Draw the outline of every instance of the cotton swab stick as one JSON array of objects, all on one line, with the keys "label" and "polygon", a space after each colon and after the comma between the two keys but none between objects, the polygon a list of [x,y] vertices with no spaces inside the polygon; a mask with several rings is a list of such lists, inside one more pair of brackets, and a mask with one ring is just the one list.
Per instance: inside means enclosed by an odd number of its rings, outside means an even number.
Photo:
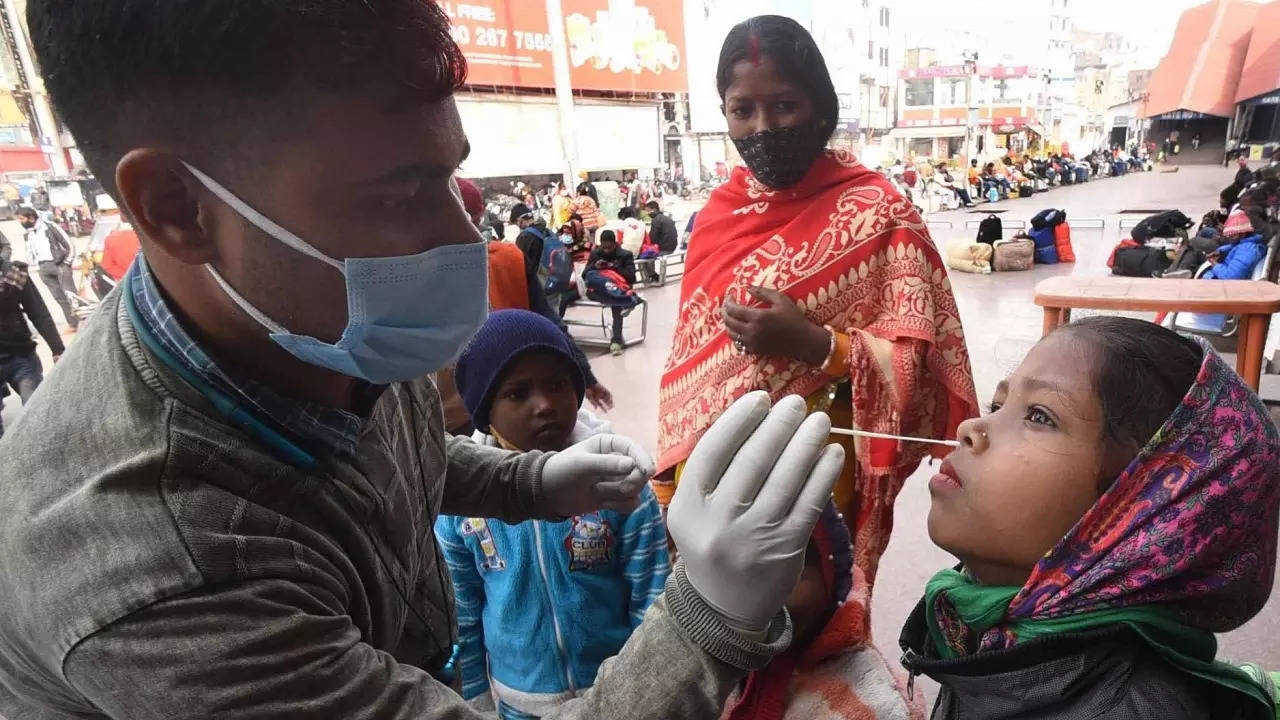
[{"label": "cotton swab stick", "polygon": [[831,428],[831,434],[855,437],[860,437],[880,439],[895,440],[906,442],[941,445],[953,447],[959,447],[960,443],[957,441],[937,440],[904,436],[897,436],[872,432],[839,428]]}]

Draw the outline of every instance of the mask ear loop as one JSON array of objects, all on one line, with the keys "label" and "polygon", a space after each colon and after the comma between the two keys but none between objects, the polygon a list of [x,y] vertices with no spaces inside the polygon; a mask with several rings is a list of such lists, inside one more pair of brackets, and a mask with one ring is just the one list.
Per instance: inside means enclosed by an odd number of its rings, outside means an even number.
[{"label": "mask ear loop", "polygon": [[243,311],[273,334],[286,335],[291,334],[288,330],[267,316],[250,303],[231,286],[211,264],[205,264],[204,267],[236,305]]},{"label": "mask ear loop", "polygon": [[196,168],[183,161],[184,167],[207,189],[257,228],[298,252],[329,265],[345,275],[345,264],[326,255],[288,230],[284,228],[253,208],[220,184]]}]

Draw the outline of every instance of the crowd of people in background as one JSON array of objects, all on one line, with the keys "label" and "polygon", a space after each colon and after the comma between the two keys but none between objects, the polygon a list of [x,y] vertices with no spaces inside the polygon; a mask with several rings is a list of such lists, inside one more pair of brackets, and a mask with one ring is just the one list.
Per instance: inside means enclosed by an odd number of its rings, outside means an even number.
[{"label": "crowd of people in background", "polygon": [[1236,160],[1237,167],[1231,183],[1220,192],[1218,206],[1204,213],[1197,227],[1194,221],[1179,210],[1165,211],[1143,219],[1113,251],[1109,264],[1114,274],[1137,277],[1224,279],[1250,279],[1260,272],[1273,270],[1262,265],[1276,234],[1277,213],[1280,209],[1280,165],[1273,161],[1259,169],[1250,168],[1248,157],[1241,155]]},{"label": "crowd of people in background", "polygon": [[[584,300],[606,305],[611,314],[610,351],[615,356],[625,351],[624,320],[643,300],[635,291],[640,282],[651,285],[659,282],[658,259],[679,251],[681,238],[673,218],[662,209],[661,199],[668,196],[661,181],[632,180],[610,186],[619,208],[614,218],[606,217],[598,186],[585,180],[570,190],[563,182],[550,183],[535,192],[525,181],[511,181],[512,195],[492,195],[487,199],[479,184],[462,180],[464,200],[486,240],[499,242],[511,239],[523,257],[527,277],[541,288],[554,315],[547,316],[560,325],[572,304]],[[502,202],[512,197],[524,197],[505,208]],[[505,211],[505,218],[496,216],[496,211]]]},{"label": "crowd of people in background", "polygon": [[906,160],[898,159],[887,167],[881,166],[876,170],[892,181],[896,189],[920,208],[927,211],[974,207],[979,202],[995,203],[1012,198],[1028,197],[1061,186],[1081,183],[1094,179],[1150,169],[1151,147],[1134,143],[1127,148],[1116,146],[1109,149],[1099,149],[1081,157],[1065,152],[1039,153],[1011,153],[984,164],[972,158],[965,169],[948,162],[935,162],[927,158]]}]

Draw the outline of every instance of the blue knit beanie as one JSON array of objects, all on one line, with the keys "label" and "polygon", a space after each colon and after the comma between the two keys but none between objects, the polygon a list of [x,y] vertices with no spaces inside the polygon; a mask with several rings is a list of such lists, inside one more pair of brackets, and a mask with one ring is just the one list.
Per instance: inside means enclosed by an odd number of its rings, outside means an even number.
[{"label": "blue knit beanie", "polygon": [[571,341],[558,326],[539,314],[525,310],[503,310],[493,312],[458,358],[455,369],[455,384],[475,427],[482,432],[489,433],[489,414],[498,382],[509,364],[520,355],[531,350],[552,352],[562,357],[570,369],[570,374],[580,405],[585,397],[585,379],[570,345]]}]

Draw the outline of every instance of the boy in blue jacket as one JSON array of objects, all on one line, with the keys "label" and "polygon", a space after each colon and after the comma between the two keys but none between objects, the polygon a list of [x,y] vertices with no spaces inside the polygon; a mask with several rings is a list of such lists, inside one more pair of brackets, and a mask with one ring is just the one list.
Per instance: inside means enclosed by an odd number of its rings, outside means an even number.
[{"label": "boy in blue jacket", "polygon": [[[455,588],[461,648],[458,663],[464,697],[484,705],[490,692],[502,718],[538,718],[593,685],[600,664],[619,651],[663,589],[670,568],[664,528],[654,494],[646,487],[638,508],[628,515],[606,510],[554,522],[528,521],[515,525],[477,518],[441,516],[435,526]],[[609,432],[609,425],[581,408],[585,383],[564,333],[546,318],[523,309],[494,312],[458,360],[455,373],[457,388],[477,430],[475,441],[518,451],[558,452],[591,436]]]}]

